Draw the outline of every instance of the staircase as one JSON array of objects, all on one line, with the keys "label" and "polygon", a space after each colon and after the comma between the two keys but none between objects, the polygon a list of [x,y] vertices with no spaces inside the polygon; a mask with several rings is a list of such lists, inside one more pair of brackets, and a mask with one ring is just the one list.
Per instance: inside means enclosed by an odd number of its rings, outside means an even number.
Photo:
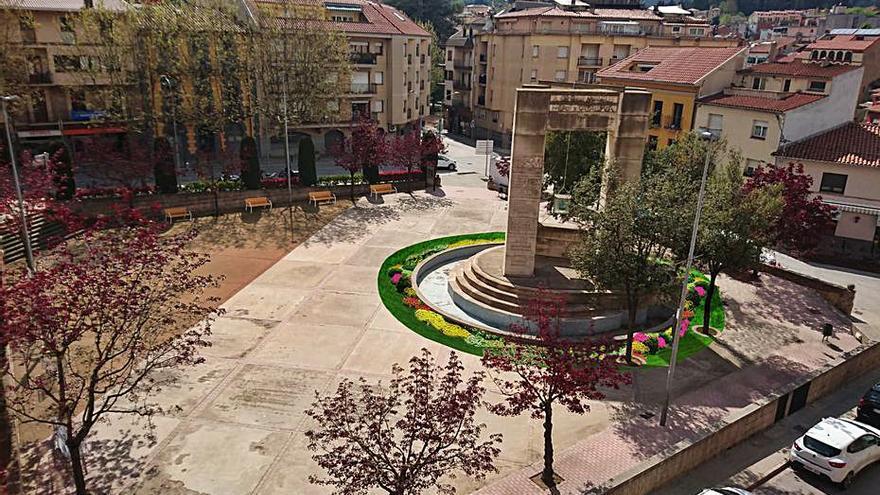
[{"label": "staircase", "polygon": [[[53,245],[53,240],[69,237],[61,223],[49,220],[42,212],[33,212],[28,215],[28,224],[32,247],[34,251],[46,249]],[[16,224],[10,222],[0,225],[0,247],[3,253],[3,261],[8,264],[25,258],[25,250],[21,232]]]}]

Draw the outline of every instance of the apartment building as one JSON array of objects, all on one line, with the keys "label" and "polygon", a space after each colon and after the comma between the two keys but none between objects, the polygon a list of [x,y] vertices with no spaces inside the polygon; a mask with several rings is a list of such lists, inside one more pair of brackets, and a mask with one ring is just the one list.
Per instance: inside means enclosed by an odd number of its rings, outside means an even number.
[{"label": "apartment building", "polygon": [[801,59],[820,64],[852,65],[864,67],[863,79],[860,86],[861,97],[867,97],[867,90],[873,88],[880,79],[880,29],[834,29],[806,47],[797,57]]},{"label": "apartment building", "polygon": [[836,207],[836,224],[833,232],[823,236],[827,242],[822,246],[827,254],[838,255],[859,259],[876,260],[880,255],[880,236],[877,229],[880,216],[880,125],[865,123],[859,124],[850,122],[806,139],[787,144],[774,154],[776,166],[786,166],[790,163],[801,164],[813,180],[813,191],[821,196],[824,202]]},{"label": "apartment building", "polygon": [[610,67],[599,71],[598,78],[601,84],[629,87],[642,87],[652,92],[652,115],[649,124],[647,148],[652,149],[661,149],[675,142],[682,133],[693,129],[697,99],[719,93],[731,84],[744,64],[747,47],[714,48],[700,47],[651,47],[642,50]]},{"label": "apartment building", "polygon": [[603,7],[603,2],[589,5],[578,1],[534,5],[534,2],[497,14],[485,21],[465,25],[446,43],[446,62],[445,103],[447,119],[453,130],[460,130],[475,137],[496,139],[498,146],[509,148],[516,88],[531,84],[597,83],[597,72],[649,46],[680,46],[725,47],[738,45],[738,40],[714,38],[707,20],[695,18],[686,11],[665,9],[656,11],[639,8],[637,2],[621,2],[613,7]]},{"label": "apartment building", "polygon": [[[326,121],[302,124],[291,130],[295,138],[310,135],[319,151],[328,151],[344,137],[361,117],[367,117],[376,121],[380,127],[389,132],[394,132],[420,125],[421,120],[430,113],[431,50],[431,35],[400,11],[388,5],[368,0],[348,0],[337,2],[328,0],[323,2],[328,18],[348,39],[352,65],[349,90],[336,105],[339,110],[338,115]],[[276,137],[270,145],[275,156],[280,152],[281,138]],[[256,0],[256,4],[272,4],[272,0]]]},{"label": "apartment building", "polygon": [[695,126],[717,134],[724,138],[730,148],[742,154],[746,174],[763,164],[773,163],[773,152],[787,143],[803,139],[853,120],[857,101],[857,95],[862,76],[862,67],[842,65],[826,66],[798,61],[788,63],[767,63],[755,65],[739,71],[731,87],[722,92],[699,100]]},{"label": "apartment building", "polygon": [[[25,52],[23,67],[8,67],[3,70],[19,70],[25,72],[28,98],[17,105],[14,117],[18,138],[25,140],[57,139],[63,137],[89,136],[124,132],[124,123],[116,121],[108,121],[102,118],[105,103],[102,99],[102,92],[110,82],[106,79],[82,77],[82,72],[91,61],[75,45],[77,38],[83,34],[74,23],[74,15],[87,4],[87,0],[51,1],[36,1],[22,2],[9,0],[0,2],[0,7],[10,14],[1,21],[9,24],[1,27],[7,37],[7,49],[14,47]],[[128,7],[122,0],[104,0],[101,5],[108,10],[120,10]],[[138,113],[137,108],[131,108],[125,117],[131,117]]]}]

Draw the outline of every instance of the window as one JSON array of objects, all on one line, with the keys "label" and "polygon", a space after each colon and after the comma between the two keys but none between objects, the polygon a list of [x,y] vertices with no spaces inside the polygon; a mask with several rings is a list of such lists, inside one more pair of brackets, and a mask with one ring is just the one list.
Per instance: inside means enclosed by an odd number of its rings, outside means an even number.
[{"label": "window", "polygon": [[671,125],[670,127],[673,129],[682,129],[682,124],[684,105],[679,103],[675,103],[673,109],[673,113]]},{"label": "window", "polygon": [[767,138],[768,130],[768,122],[764,121],[754,120],[753,123],[751,135],[752,139],[759,139],[763,140]]},{"label": "window", "polygon": [[372,103],[372,111],[375,113],[382,113],[384,110],[384,100],[374,100]]},{"label": "window", "polygon": [[715,131],[720,132],[723,128],[723,115],[719,114],[711,114],[711,112],[708,116],[708,125],[707,127],[710,132]]},{"label": "window", "polygon": [[650,121],[652,127],[658,127],[661,125],[661,121],[663,108],[663,101],[654,101],[652,114],[651,117],[651,123]]},{"label": "window", "polygon": [[783,92],[789,92],[790,90],[791,85],[791,81],[790,79],[786,79],[783,84]]},{"label": "window", "polygon": [[453,59],[453,52],[452,50],[448,50],[447,53],[447,61],[452,61]]},{"label": "window", "polygon": [[371,48],[370,52],[377,55],[382,55],[383,53],[383,44],[381,43],[375,43],[371,45]]},{"label": "window", "polygon": [[532,69],[530,73],[530,80],[533,81],[537,81],[537,76],[538,72],[537,69]]},{"label": "window", "polygon": [[819,92],[824,93],[826,89],[826,81],[810,81],[809,88],[808,86],[808,91],[815,92]]},{"label": "window", "polygon": [[672,26],[672,32],[675,33],[680,33],[681,31],[681,26]]},{"label": "window", "polygon": [[569,47],[565,46],[559,46],[557,52],[557,58],[568,58],[569,52]]},{"label": "window", "polygon": [[873,446],[877,444],[877,437],[870,435],[864,435],[857,439],[850,444],[847,448],[847,452],[851,453],[855,453],[860,452],[864,450],[869,447]]},{"label": "window", "polygon": [[671,146],[675,144],[676,140],[672,138],[668,138],[670,139],[667,139],[667,146]]},{"label": "window", "polygon": [[705,33],[705,29],[703,28],[689,28],[689,35],[694,36],[703,36]]},{"label": "window", "polygon": [[446,94],[445,98],[448,100],[451,100],[452,96],[452,90],[446,90]]},{"label": "window", "polygon": [[652,151],[656,151],[658,146],[658,137],[656,136],[650,135],[648,136],[647,145],[647,149]]},{"label": "window", "polygon": [[373,82],[376,84],[383,84],[384,82],[384,72],[379,71],[381,72],[374,72],[373,75]]},{"label": "window", "polygon": [[535,58],[539,57],[539,54],[540,50],[538,45],[533,45],[532,48],[532,57]]},{"label": "window", "polygon": [[748,177],[753,176],[756,170],[762,165],[762,161],[751,159],[746,159],[746,166],[744,171],[744,175]]},{"label": "window", "polygon": [[848,176],[843,174],[827,173],[823,173],[820,186],[820,192],[828,192],[842,194],[844,193]]},{"label": "window", "polygon": [[74,20],[73,18],[65,15],[60,18],[60,26],[61,36],[62,42],[68,44],[72,44],[76,42],[76,37],[75,33]]},{"label": "window", "polygon": [[555,73],[555,80],[558,81],[565,81],[567,78],[567,71],[563,70],[557,70]]},{"label": "window", "polygon": [[763,78],[755,77],[752,81],[752,89],[755,90],[763,90],[765,87],[765,81]]}]

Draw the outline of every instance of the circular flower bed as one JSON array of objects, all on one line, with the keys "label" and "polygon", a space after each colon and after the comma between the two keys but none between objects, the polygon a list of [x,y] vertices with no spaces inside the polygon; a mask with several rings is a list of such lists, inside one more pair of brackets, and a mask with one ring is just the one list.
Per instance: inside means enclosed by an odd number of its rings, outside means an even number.
[{"label": "circular flower bed", "polygon": [[[469,234],[434,239],[409,246],[394,253],[385,260],[378,274],[378,286],[381,299],[391,314],[410,329],[427,338],[461,351],[482,356],[484,348],[504,346],[504,339],[475,328],[450,322],[422,302],[412,286],[412,271],[422,260],[451,248],[504,241],[504,232],[491,233]],[[714,341],[713,337],[702,335],[692,329],[702,325],[706,290],[709,281],[701,272],[694,270],[691,275],[684,319],[680,328],[679,361],[705,348]],[[667,367],[671,356],[672,329],[668,328],[662,332],[648,333],[638,332],[634,334],[633,351],[644,359],[646,367]],[[724,313],[719,292],[716,288],[713,298],[710,326],[720,332],[724,325]]]}]

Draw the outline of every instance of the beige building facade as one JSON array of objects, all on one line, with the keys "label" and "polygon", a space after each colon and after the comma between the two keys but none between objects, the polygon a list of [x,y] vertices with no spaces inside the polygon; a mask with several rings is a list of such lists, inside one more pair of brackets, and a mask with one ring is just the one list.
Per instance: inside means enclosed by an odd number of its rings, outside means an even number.
[{"label": "beige building facade", "polygon": [[465,25],[446,45],[446,79],[445,98],[448,126],[454,132],[463,132],[475,137],[496,139],[496,146],[509,147],[517,88],[535,84],[595,83],[597,72],[649,46],[695,46],[722,47],[737,46],[737,40],[713,38],[707,20],[685,16],[666,16],[644,9],[612,9],[553,6],[510,11],[496,15],[486,22]]}]

